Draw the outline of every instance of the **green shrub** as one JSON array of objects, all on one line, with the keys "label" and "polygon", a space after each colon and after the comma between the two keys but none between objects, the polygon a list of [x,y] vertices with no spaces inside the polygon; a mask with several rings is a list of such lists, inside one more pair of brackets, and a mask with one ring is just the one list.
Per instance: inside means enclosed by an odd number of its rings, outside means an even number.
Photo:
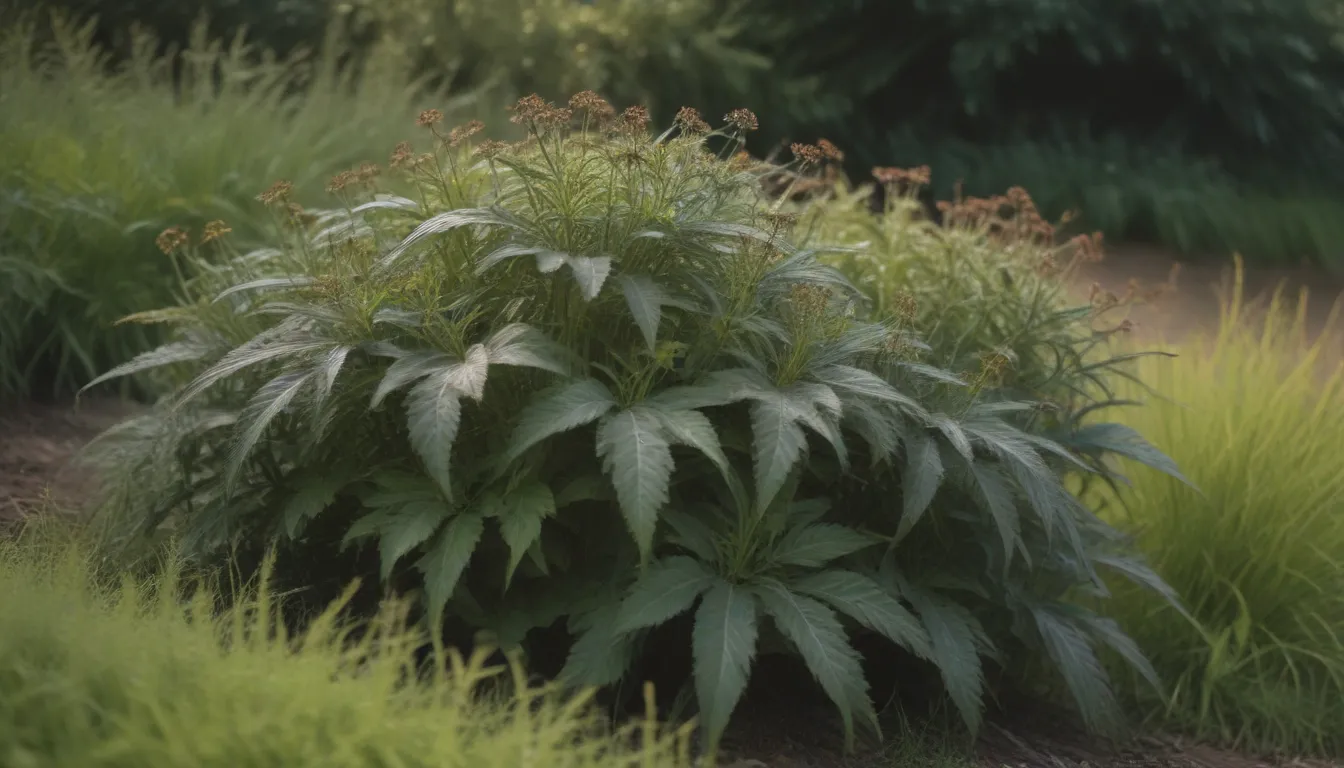
[{"label": "green shrub", "polygon": [[[1239,272],[1235,289],[1224,305],[1219,332],[1205,344],[1192,344],[1180,359],[1145,362],[1138,372],[1165,399],[1124,413],[1122,421],[1151,435],[1178,460],[1199,491],[1142,470],[1132,474],[1133,486],[1111,497],[1105,517],[1134,532],[1158,572],[1181,594],[1193,620],[1138,593],[1121,592],[1108,608],[1153,656],[1155,664],[1172,685],[1170,702],[1149,702],[1156,717],[1204,737],[1263,751],[1344,753],[1344,518],[1344,477],[1337,450],[1344,441],[1344,373],[1330,357],[1334,339],[1306,340],[1304,303],[1296,309],[1279,294],[1267,308],[1243,304]],[[1121,396],[1138,399],[1144,392],[1128,385]]]},{"label": "green shrub", "polygon": [[680,105],[691,104],[714,115],[740,105],[813,119],[826,115],[817,81],[805,73],[787,78],[773,68],[771,60],[743,45],[743,26],[750,21],[713,0],[681,0],[655,3],[642,0],[456,0],[358,0],[350,4],[349,19],[360,34],[401,48],[415,69],[443,79],[457,89],[495,85],[510,99],[534,92],[548,99],[559,99],[585,89],[597,90],[619,103],[645,104],[659,121],[670,121]]},{"label": "green shrub", "polygon": [[[1109,449],[1175,470],[1134,433],[1115,425],[1071,430],[1072,406],[1044,409],[1032,394],[1010,386],[1013,354],[1033,359],[1053,342],[1028,323],[1001,349],[956,348],[940,328],[929,334],[946,348],[930,364],[910,317],[870,308],[862,290],[789,236],[799,216],[761,198],[762,177],[790,173],[733,154],[757,118],[740,109],[715,133],[688,109],[666,134],[651,140],[643,108],[615,111],[589,92],[562,109],[528,96],[513,111],[530,138],[513,146],[470,140],[478,124],[443,131],[436,111],[421,115],[432,151],[399,150],[392,164],[413,183],[406,196],[372,194],[373,177],[344,177],[347,207],[291,220],[269,249],[238,255],[216,239],[186,303],[146,316],[176,325],[176,341],[104,376],[160,368],[180,384],[160,408],[107,434],[95,454],[109,480],[98,519],[107,545],[132,546],[145,535],[172,531],[194,557],[220,556],[236,541],[261,548],[278,539],[308,556],[300,577],[310,584],[338,565],[338,547],[376,548],[375,570],[391,588],[419,590],[432,624],[489,634],[511,649],[562,620],[573,639],[561,677],[574,684],[617,684],[647,655],[689,649],[701,721],[713,745],[742,694],[758,651],[799,655],[842,716],[847,736],[877,725],[851,632],[872,632],[936,666],[967,724],[978,725],[985,693],[982,656],[1047,653],[1092,727],[1113,728],[1117,713],[1094,643],[1109,645],[1146,672],[1144,657],[1114,625],[1070,600],[1075,591],[1103,593],[1102,569],[1163,587],[1060,482],[1065,469],[1106,472],[1095,457]],[[1035,271],[1047,252],[1030,240],[1002,243],[987,220],[940,227],[910,221],[911,247],[986,256],[1007,247]],[[1078,388],[1109,365],[1072,348],[1058,358],[1059,375]],[[910,279],[933,305],[963,288]],[[262,197],[283,212],[294,191],[282,182]]]},{"label": "green shrub", "polygon": [[[93,26],[55,18],[49,26],[30,21],[6,29],[0,40],[0,206],[0,396],[72,392],[100,372],[152,346],[156,338],[137,327],[110,328],[121,315],[171,302],[178,282],[168,259],[153,254],[153,238],[169,223],[203,224],[211,219],[227,219],[241,238],[254,238],[269,228],[269,218],[255,214],[248,201],[272,178],[285,175],[308,194],[319,191],[330,175],[391,146],[418,99],[403,73],[373,70],[360,80],[338,67],[335,40],[324,58],[251,63],[248,49],[209,42],[201,30],[190,49],[177,57],[156,55],[150,37],[137,38],[136,53],[111,75],[92,40]],[[36,42],[50,35],[51,45]]]},{"label": "green shrub", "polygon": [[645,723],[642,749],[627,747],[636,740],[613,735],[580,698],[561,697],[556,690],[533,688],[515,676],[512,694],[494,682],[501,670],[487,666],[485,652],[464,659],[450,651],[438,651],[433,674],[423,673],[423,684],[405,682],[416,670],[413,652],[426,638],[405,628],[404,613],[391,606],[359,633],[339,619],[341,605],[334,605],[301,636],[288,636],[276,616],[277,598],[263,581],[220,616],[213,605],[221,593],[211,582],[187,578],[175,561],[148,578],[107,581],[96,574],[82,551],[68,542],[69,531],[28,528],[18,539],[0,539],[0,671],[0,762],[13,768],[64,765],[86,768],[203,768],[270,765],[294,768],[386,766],[553,766],[599,768],[689,765],[685,737],[658,733],[656,723]]}]

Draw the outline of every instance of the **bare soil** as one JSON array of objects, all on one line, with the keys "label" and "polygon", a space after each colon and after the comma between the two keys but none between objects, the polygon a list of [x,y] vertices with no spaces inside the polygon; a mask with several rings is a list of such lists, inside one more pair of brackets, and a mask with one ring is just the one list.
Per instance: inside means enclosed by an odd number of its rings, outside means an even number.
[{"label": "bare soil", "polygon": [[[0,524],[51,501],[56,509],[77,510],[91,485],[71,461],[93,436],[136,412],[137,406],[113,400],[93,400],[76,405],[0,405]],[[1330,764],[1255,758],[1206,746],[1152,738],[1125,745],[1105,745],[1084,736],[1064,718],[1033,710],[1030,716],[993,719],[976,746],[974,763],[984,768],[1328,768]],[[731,752],[744,756],[735,764],[740,768],[885,768],[893,765],[891,757],[873,753],[842,757],[834,738],[837,726],[824,703],[806,704],[797,697],[772,693],[744,708],[731,737]],[[1135,308],[1130,315],[1141,337],[1178,342],[1200,332],[1216,329],[1219,315],[1219,287],[1230,277],[1230,266],[1204,263],[1183,266],[1175,292],[1155,303]],[[1265,297],[1282,281],[1294,295],[1300,286],[1312,291],[1307,323],[1313,337],[1328,329],[1344,332],[1344,323],[1329,324],[1331,304],[1344,295],[1344,280],[1308,270],[1254,270],[1246,272],[1246,298]],[[1121,295],[1132,278],[1145,288],[1166,282],[1175,260],[1161,250],[1134,246],[1112,248],[1105,262],[1088,267],[1076,288],[1083,298],[1092,282]],[[1344,361],[1344,333],[1339,334],[1339,357]]]}]

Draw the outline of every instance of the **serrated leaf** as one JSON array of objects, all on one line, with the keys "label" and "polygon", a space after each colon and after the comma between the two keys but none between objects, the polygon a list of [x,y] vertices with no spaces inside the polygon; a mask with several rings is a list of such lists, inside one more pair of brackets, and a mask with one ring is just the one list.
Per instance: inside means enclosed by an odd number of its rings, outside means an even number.
[{"label": "serrated leaf", "polygon": [[478,275],[483,274],[495,266],[510,259],[522,256],[535,255],[545,249],[539,247],[514,244],[507,244],[489,253],[478,262],[476,270]]},{"label": "serrated leaf", "polygon": [[808,575],[790,582],[789,587],[795,592],[821,600],[863,625],[922,658],[931,658],[932,652],[929,637],[920,620],[871,578],[852,571],[840,570],[830,570]]},{"label": "serrated leaf", "polygon": [[385,270],[394,264],[416,244],[427,237],[471,225],[507,225],[511,223],[507,218],[495,211],[483,208],[461,209],[443,212],[427,219],[419,225],[399,244],[388,252],[378,263],[378,270]]},{"label": "serrated leaf", "polygon": [[970,732],[976,734],[982,722],[983,710],[984,678],[979,648],[988,642],[979,623],[968,609],[935,593],[906,584],[902,586],[901,592],[918,614],[929,636],[932,660],[938,668],[948,694]]},{"label": "serrated leaf", "polygon": [[[232,350],[181,390],[175,401],[174,407],[179,408],[216,383],[252,366],[274,361],[284,357],[300,357],[329,350],[334,345],[329,340],[316,338],[301,334],[292,327],[283,328],[277,327],[261,333],[248,342]],[[292,334],[293,338],[285,337],[285,333]]]},{"label": "serrated leaf", "polygon": [[226,488],[233,489],[244,464],[272,421],[289,405],[302,389],[310,384],[314,375],[312,371],[302,371],[282,374],[272,379],[262,386],[242,410],[236,425],[236,437],[229,454],[224,474]]},{"label": "serrated leaf", "polygon": [[743,587],[720,581],[706,591],[696,613],[693,638],[694,677],[702,727],[711,753],[715,749],[733,711],[745,691],[756,650],[758,632],[756,598]]},{"label": "serrated leaf", "polygon": [[564,375],[568,375],[569,367],[565,361],[565,350],[538,330],[523,323],[513,323],[492,334],[485,344],[490,364],[534,368]]},{"label": "serrated leaf", "polygon": [[1093,561],[1098,565],[1113,569],[1135,584],[1155,591],[1187,618],[1191,616],[1181,602],[1179,594],[1155,571],[1136,555],[1124,555],[1101,552],[1093,554]]},{"label": "serrated leaf", "polygon": [[830,365],[815,371],[816,378],[835,390],[840,392],[892,403],[900,406],[909,412],[925,416],[925,409],[914,399],[902,393],[878,375],[860,368],[846,365]]},{"label": "serrated leaf", "polygon": [[721,473],[727,475],[731,470],[728,460],[722,449],[716,432],[711,421],[704,415],[697,411],[683,410],[676,411],[660,408],[650,408],[661,427],[672,443],[687,446],[700,452],[711,460]]},{"label": "serrated leaf", "polygon": [[462,574],[467,566],[483,532],[483,519],[477,514],[461,514],[450,520],[438,534],[430,548],[418,562],[417,567],[424,575],[427,608],[432,616],[440,616],[444,607],[455,591]]},{"label": "serrated leaf", "polygon": [[457,365],[438,370],[425,378],[412,389],[406,401],[408,417],[407,422],[411,446],[424,464],[427,472],[448,499],[453,497],[450,471],[453,445],[460,425],[461,409],[459,382],[456,372]]},{"label": "serrated leaf", "polygon": [[1189,486],[1194,486],[1182,473],[1173,460],[1146,440],[1134,429],[1126,425],[1115,423],[1098,423],[1083,426],[1074,431],[1068,441],[1070,446],[1088,450],[1110,452],[1125,457],[1163,473]]},{"label": "serrated leaf", "polygon": [[533,482],[522,486],[503,498],[498,513],[501,535],[510,551],[510,559],[506,573],[505,584],[507,588],[518,566],[536,541],[540,538],[544,519],[556,513],[556,501],[549,487],[542,483]]},{"label": "serrated leaf", "polygon": [[619,600],[614,599],[609,603],[601,606],[582,617],[581,628],[571,648],[559,678],[571,686],[607,686],[617,682],[625,675],[633,658],[633,640],[631,636],[616,631],[621,605]]},{"label": "serrated leaf", "polygon": [[803,567],[821,567],[834,560],[849,555],[876,544],[878,540],[874,537],[844,526],[826,523],[817,523],[793,528],[781,539],[772,556],[772,562],[782,565],[791,565]]},{"label": "serrated leaf", "polygon": [[274,289],[307,287],[315,283],[315,278],[308,276],[284,276],[278,277],[263,278],[231,286],[220,293],[213,299],[213,303],[217,303],[225,298],[238,293],[254,290],[270,290]]},{"label": "serrated leaf", "polygon": [[613,493],[609,484],[604,476],[596,474],[587,474],[574,479],[563,488],[555,497],[556,508],[560,509],[580,501],[606,501],[613,498]]},{"label": "serrated leaf", "polygon": [[898,366],[925,378],[956,386],[967,386],[967,382],[954,374],[939,368],[925,364],[910,362],[899,362]]},{"label": "serrated leaf", "polygon": [[617,631],[625,633],[657,626],[690,609],[701,595],[715,583],[717,576],[698,560],[684,555],[666,557],[650,565],[635,584],[623,602],[617,624]]},{"label": "serrated leaf", "polygon": [[514,430],[507,453],[508,461],[514,461],[530,448],[551,436],[595,421],[617,406],[617,401],[603,384],[593,379],[583,379],[555,387],[540,394],[522,412],[518,426]]},{"label": "serrated leaf", "polygon": [[1000,537],[1005,559],[1005,569],[1012,561],[1014,552],[1020,538],[1020,520],[1013,494],[1006,481],[998,470],[982,462],[972,462],[969,468],[978,488],[981,499],[994,521]]},{"label": "serrated leaf", "polygon": [[81,393],[97,385],[116,378],[132,375],[163,366],[185,362],[192,362],[200,360],[212,351],[212,347],[196,342],[175,342],[141,353],[127,362],[113,368],[92,380],[80,390]]},{"label": "serrated leaf", "polygon": [[943,480],[944,469],[937,443],[928,435],[920,430],[912,433],[906,443],[906,456],[902,476],[903,511],[896,535],[897,540],[904,538],[929,508]]},{"label": "serrated leaf", "polygon": [[1033,606],[1031,611],[1047,652],[1059,671],[1077,706],[1088,731],[1111,735],[1116,733],[1122,717],[1120,708],[1112,692],[1109,678],[1088,637],[1069,621],[1047,606]]},{"label": "serrated leaf", "polygon": [[843,722],[847,746],[853,746],[856,717],[874,733],[880,732],[876,712],[868,695],[868,686],[864,676],[859,655],[852,647],[833,611],[817,600],[793,592],[778,582],[768,581],[756,588],[763,608],[774,620],[775,625],[798,651],[809,670],[838,709]]},{"label": "serrated leaf", "polygon": [[661,517],[673,530],[672,542],[690,551],[703,562],[718,562],[719,556],[715,534],[710,527],[691,514],[671,508],[663,511]]},{"label": "serrated leaf", "polygon": [[452,357],[434,350],[407,354],[400,357],[391,364],[376,388],[370,404],[370,408],[377,408],[389,394],[425,376],[444,365],[451,363]]},{"label": "serrated leaf", "polygon": [[674,466],[669,444],[652,409],[637,407],[604,417],[597,431],[597,454],[603,461],[603,469],[611,476],[621,510],[641,553],[645,556],[650,552],[659,510],[667,503],[669,483]]},{"label": "serrated leaf", "polygon": [[795,419],[795,409],[789,405],[786,395],[775,393],[771,396],[758,398],[752,405],[750,412],[753,435],[753,455],[756,480],[756,503],[758,509],[764,509],[772,502],[803,455],[807,445],[806,435]]},{"label": "serrated leaf", "polygon": [[327,354],[317,365],[317,375],[315,404],[320,407],[330,394],[351,350],[349,346],[340,346],[332,349]]},{"label": "serrated leaf", "polygon": [[585,256],[569,256],[567,262],[584,298],[590,302],[597,297],[612,268],[612,259],[608,256],[589,257]]},{"label": "serrated leaf", "polygon": [[1132,637],[1128,635],[1114,619],[1088,614],[1084,619],[1091,633],[1114,651],[1149,683],[1156,692],[1160,693],[1162,688],[1160,677],[1150,661]]},{"label": "serrated leaf", "polygon": [[484,344],[474,344],[468,349],[463,361],[445,367],[442,374],[445,382],[476,402],[480,402],[484,396],[484,390],[488,377],[490,359]]},{"label": "serrated leaf", "polygon": [[334,474],[315,474],[301,478],[294,493],[286,503],[281,516],[284,531],[290,539],[295,539],[303,523],[324,511],[334,500],[338,492],[350,482],[348,477]]},{"label": "serrated leaf", "polygon": [[389,578],[396,563],[411,550],[429,539],[444,520],[451,515],[451,510],[442,501],[411,503],[399,508],[396,514],[383,522],[378,529],[381,573],[381,578],[385,583]]},{"label": "serrated leaf", "polygon": [[568,254],[560,251],[550,250],[540,250],[536,252],[536,264],[538,271],[544,274],[550,274],[555,272],[565,265],[568,259]]},{"label": "serrated leaf", "polygon": [[949,442],[962,458],[969,462],[974,460],[973,447],[967,435],[957,422],[945,414],[937,413],[931,416],[932,424],[947,438]]},{"label": "serrated leaf", "polygon": [[645,275],[621,275],[617,278],[634,320],[641,331],[651,352],[655,349],[657,342],[657,333],[660,322],[662,307],[668,300],[666,291],[651,278]]}]

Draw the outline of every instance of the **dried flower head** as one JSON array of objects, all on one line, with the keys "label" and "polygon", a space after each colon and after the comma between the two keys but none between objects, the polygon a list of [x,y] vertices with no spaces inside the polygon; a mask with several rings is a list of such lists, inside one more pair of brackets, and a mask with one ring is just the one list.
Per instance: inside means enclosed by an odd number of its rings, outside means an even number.
[{"label": "dried flower head", "polygon": [[412,148],[409,142],[402,141],[394,149],[389,160],[389,166],[393,168],[407,168],[412,164],[415,156]]},{"label": "dried flower head", "polygon": [[996,350],[982,354],[980,358],[980,371],[982,380],[986,382],[998,382],[1011,364],[1010,358],[1002,352]]},{"label": "dried flower head", "polygon": [[186,231],[179,227],[174,226],[166,229],[156,238],[156,245],[165,255],[170,254],[187,245],[189,241],[189,237]]},{"label": "dried flower head", "polygon": [[821,285],[810,283],[795,283],[790,289],[788,297],[792,311],[798,316],[805,319],[815,319],[821,317],[829,305],[831,295],[829,290]]},{"label": "dried flower head", "polygon": [[830,161],[837,162],[843,161],[845,156],[843,151],[838,148],[834,143],[824,138],[817,140],[817,147],[822,153],[825,158]]},{"label": "dried flower head", "polygon": [[496,140],[486,140],[477,145],[474,151],[476,154],[487,159],[492,159],[508,149],[509,145],[504,142]]},{"label": "dried flower head", "polygon": [[[920,167],[906,169],[891,167],[876,167],[872,169],[872,175],[881,185],[905,185],[916,187],[927,185],[931,179],[931,169],[927,166],[918,166]],[[943,206],[940,202],[940,211]]]},{"label": "dried flower head", "polygon": [[586,90],[573,95],[569,101],[569,108],[576,112],[584,112],[591,116],[598,116],[613,113],[613,108],[603,97],[591,90]]},{"label": "dried flower head", "polygon": [[437,109],[428,109],[421,112],[417,119],[417,125],[421,127],[431,127],[441,123],[444,118],[442,111]]},{"label": "dried flower head", "polygon": [[286,208],[290,223],[295,226],[304,227],[311,226],[316,220],[315,216],[306,212],[302,206],[296,203],[289,203]]},{"label": "dried flower head", "polygon": [[824,155],[822,151],[819,147],[813,145],[801,143],[794,143],[789,147],[794,156],[801,160],[804,165],[819,164],[824,159]]},{"label": "dried flower head", "polygon": [[484,130],[485,124],[478,120],[474,120],[464,125],[453,128],[450,132],[447,141],[450,147],[456,147],[468,139]]},{"label": "dried flower head", "polygon": [[293,191],[293,183],[281,180],[275,182],[265,191],[258,196],[258,200],[264,204],[269,206],[289,201]]},{"label": "dried flower head", "polygon": [[363,163],[356,172],[357,180],[362,183],[370,184],[381,175],[382,169],[378,166],[371,163]]},{"label": "dried flower head", "polygon": [[207,223],[204,228],[201,243],[204,244],[222,237],[233,230],[222,220],[214,220]]},{"label": "dried flower head", "polygon": [[330,178],[326,186],[326,190],[330,193],[336,193],[341,191],[350,186],[358,181],[358,177],[355,172],[347,170],[341,172]]},{"label": "dried flower head", "polygon": [[724,118],[725,122],[731,127],[737,131],[743,133],[757,130],[759,126],[756,115],[748,109],[741,108],[730,111]]},{"label": "dried flower head", "polygon": [[755,160],[746,151],[738,151],[729,162],[729,169],[735,172],[742,172],[750,170],[755,166]]},{"label": "dried flower head", "polygon": [[675,123],[684,133],[692,135],[702,135],[707,133],[711,130],[709,125],[702,117],[698,110],[690,107],[682,107],[678,112],[675,118]]},{"label": "dried flower head", "polygon": [[540,117],[554,107],[536,94],[533,94],[522,98],[510,109],[514,113],[510,120],[516,124],[523,124],[534,123]]},{"label": "dried flower head", "polygon": [[633,135],[645,131],[650,121],[650,117],[647,108],[640,106],[632,106],[627,108],[621,113],[619,129],[622,133]]},{"label": "dried flower head", "polygon": [[773,233],[786,232],[792,230],[799,220],[799,214],[791,212],[769,212],[764,216]]},{"label": "dried flower head", "polygon": [[914,295],[908,292],[901,292],[893,296],[892,309],[896,316],[905,321],[913,320],[916,316],[918,311],[918,300]]}]

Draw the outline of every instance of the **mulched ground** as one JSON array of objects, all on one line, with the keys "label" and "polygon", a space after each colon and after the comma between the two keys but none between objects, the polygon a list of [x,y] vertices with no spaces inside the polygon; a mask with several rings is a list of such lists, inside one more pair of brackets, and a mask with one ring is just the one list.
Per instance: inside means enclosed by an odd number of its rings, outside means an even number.
[{"label": "mulched ground", "polygon": [[[0,405],[0,524],[51,501],[59,508],[77,509],[90,484],[71,463],[81,448],[96,434],[134,413],[138,407],[107,399],[88,399],[77,405]],[[1261,760],[1204,746],[1151,738],[1129,745],[1105,745],[1085,736],[1064,716],[1026,707],[1025,714],[991,720],[976,747],[975,761],[983,768],[1335,768],[1343,767],[1297,760]],[[890,754],[871,752],[842,757],[834,736],[839,731],[829,708],[814,697],[784,694],[772,689],[746,703],[725,748],[740,758],[735,768],[889,768],[896,764]],[[1176,294],[1130,314],[1142,336],[1177,341],[1197,331],[1215,328],[1218,316],[1218,286],[1228,273],[1224,267],[1202,265],[1183,269]],[[1078,289],[1084,294],[1091,280],[1120,295],[1131,277],[1148,287],[1166,281],[1173,259],[1154,249],[1121,247],[1085,273]],[[1294,290],[1303,284],[1313,291],[1307,322],[1314,336],[1326,327],[1331,303],[1344,292],[1344,279],[1298,270],[1257,270],[1247,274],[1247,296],[1263,295],[1284,279]],[[1344,336],[1339,341],[1340,359],[1344,359]]]}]

